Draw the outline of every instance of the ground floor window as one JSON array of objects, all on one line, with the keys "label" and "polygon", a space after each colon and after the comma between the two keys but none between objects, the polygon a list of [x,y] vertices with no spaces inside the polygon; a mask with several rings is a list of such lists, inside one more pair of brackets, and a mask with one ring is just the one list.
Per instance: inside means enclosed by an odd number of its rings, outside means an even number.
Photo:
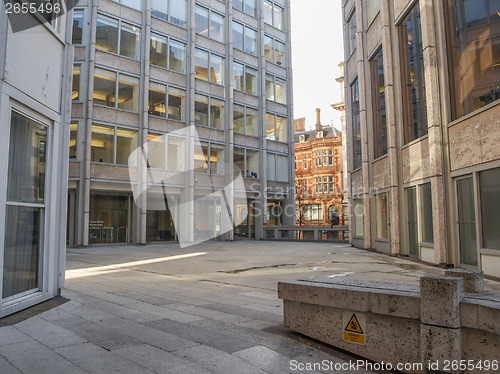
[{"label": "ground floor window", "polygon": [[131,225],[130,202],[130,197],[128,193],[121,194],[101,193],[95,193],[91,192],[90,199],[89,239],[89,244],[128,243],[129,239]]},{"label": "ground floor window", "polygon": [[361,199],[354,199],[354,236],[361,237],[364,235],[364,229],[363,225],[364,221],[364,211],[363,200]]},{"label": "ground floor window", "polygon": [[419,257],[419,250],[418,227],[418,223],[417,200],[417,192],[416,187],[412,187],[407,189],[408,228],[409,240],[409,255],[413,257]]},{"label": "ground floor window", "polygon": [[482,232],[483,236],[483,248],[494,249],[500,250],[500,177],[500,168],[493,169],[479,172],[479,179],[481,203]]},{"label": "ground floor window", "polygon": [[376,202],[376,237],[379,239],[388,239],[388,215],[387,194],[385,193],[376,196],[375,200]]},{"label": "ground floor window", "polygon": [[474,189],[473,176],[457,180],[458,221],[459,242],[460,252],[460,261],[462,264],[466,264],[474,266],[478,265],[476,230],[475,208],[474,195]]}]

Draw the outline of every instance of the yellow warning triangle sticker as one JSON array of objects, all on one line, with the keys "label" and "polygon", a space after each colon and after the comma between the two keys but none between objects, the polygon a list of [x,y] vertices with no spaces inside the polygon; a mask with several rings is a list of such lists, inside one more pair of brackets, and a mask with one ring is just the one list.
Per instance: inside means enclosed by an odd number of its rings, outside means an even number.
[{"label": "yellow warning triangle sticker", "polygon": [[355,314],[353,314],[344,330],[344,331],[351,332],[359,334],[364,334],[364,333],[359,323]]}]

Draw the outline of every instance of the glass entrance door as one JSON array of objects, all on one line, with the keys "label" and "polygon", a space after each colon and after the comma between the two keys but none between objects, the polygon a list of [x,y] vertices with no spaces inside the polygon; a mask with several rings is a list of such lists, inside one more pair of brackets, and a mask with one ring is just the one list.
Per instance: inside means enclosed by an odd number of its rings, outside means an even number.
[{"label": "glass entrance door", "polygon": [[47,127],[13,110],[11,120],[8,170],[6,220],[4,244],[4,256],[2,298],[7,298],[37,291],[41,288],[42,258],[45,202],[44,198],[46,166]]},{"label": "glass entrance door", "polygon": [[457,180],[458,221],[460,256],[460,262],[467,265],[478,266],[477,244],[476,235],[476,223],[474,205],[474,195],[473,178],[471,177]]}]

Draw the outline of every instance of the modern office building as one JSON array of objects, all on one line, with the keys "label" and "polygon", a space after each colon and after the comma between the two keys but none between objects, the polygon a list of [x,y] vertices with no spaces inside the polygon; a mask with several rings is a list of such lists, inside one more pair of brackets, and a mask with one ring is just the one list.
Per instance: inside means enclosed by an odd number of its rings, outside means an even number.
[{"label": "modern office building", "polygon": [[369,1],[343,0],[342,5],[344,18],[346,107],[352,232],[352,243],[358,247],[414,257],[432,263],[479,269],[492,276],[500,277],[500,149],[500,10],[498,1],[486,0],[373,0]]},{"label": "modern office building", "polygon": [[297,218],[297,225],[329,225],[334,212],[340,216],[340,224],[344,224],[343,220],[342,197],[342,134],[334,126],[322,126],[320,116],[320,109],[316,109],[316,122],[314,130],[305,130],[305,118],[301,118],[294,121],[295,133],[295,171]]},{"label": "modern office building", "polygon": [[2,161],[0,165],[0,318],[56,296],[64,285],[66,233],[61,222],[65,222],[66,215],[68,168],[68,149],[72,58],[71,35],[71,17],[67,18],[68,10],[61,4],[64,14],[56,18],[53,13],[33,13],[7,17],[6,4],[2,1],[0,5],[0,127],[3,134],[0,140],[0,146]]},{"label": "modern office building", "polygon": [[[294,214],[285,214],[285,207],[294,208],[293,181],[292,91],[290,57],[289,0],[118,0],[81,0],[74,12],[73,29],[74,57],[69,184],[68,243],[77,247],[97,243],[142,243],[178,239],[181,234],[189,242],[212,236],[231,241],[234,237],[261,238],[267,220],[293,223]],[[218,195],[213,192],[231,184],[240,169],[245,191],[226,191]],[[147,163],[128,158],[138,146]],[[245,201],[232,199],[235,192],[246,193]]]}]

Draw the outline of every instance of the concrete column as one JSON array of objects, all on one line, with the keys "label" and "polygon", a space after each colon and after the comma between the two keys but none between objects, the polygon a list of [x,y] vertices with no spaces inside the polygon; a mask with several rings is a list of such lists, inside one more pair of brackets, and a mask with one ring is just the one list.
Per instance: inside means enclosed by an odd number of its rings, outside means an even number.
[{"label": "concrete column", "polygon": [[464,283],[463,279],[455,277],[424,276],[420,279],[421,315],[421,339],[422,361],[425,362],[431,361],[432,362],[439,361],[440,366],[439,370],[443,370],[444,360],[456,360],[460,361],[462,358],[462,339],[460,327],[460,303],[464,297]]}]

